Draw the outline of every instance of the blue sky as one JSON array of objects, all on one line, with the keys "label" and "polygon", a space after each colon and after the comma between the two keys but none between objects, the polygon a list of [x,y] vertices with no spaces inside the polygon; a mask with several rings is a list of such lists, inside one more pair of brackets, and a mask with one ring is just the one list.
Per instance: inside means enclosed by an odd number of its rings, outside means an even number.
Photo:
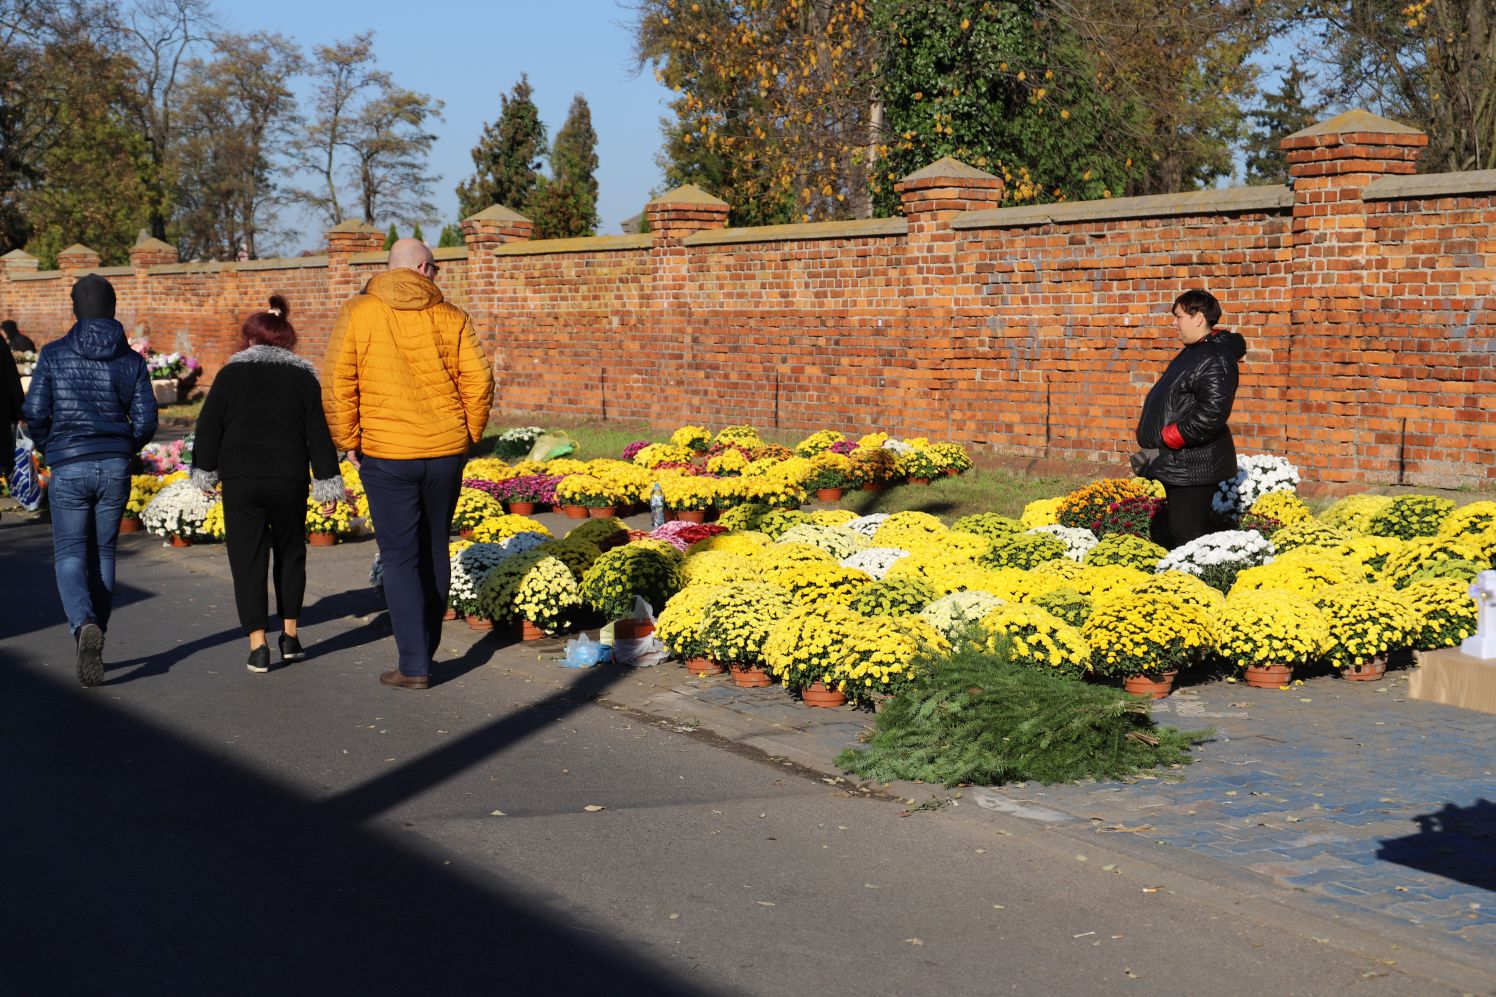
[{"label": "blue sky", "polygon": [[[470,153],[485,123],[498,118],[501,93],[509,92],[522,71],[528,73],[540,112],[553,138],[576,92],[587,97],[598,136],[601,233],[619,233],[621,220],[638,213],[662,179],[654,158],[660,145],[659,118],[666,113],[667,90],[655,82],[650,71],[631,75],[632,36],[627,24],[631,13],[611,0],[552,0],[545,2],[430,0],[425,3],[259,0],[252,4],[217,4],[224,26],[235,31],[270,30],[292,37],[306,50],[373,29],[379,63],[401,86],[445,100],[444,121],[432,129],[439,137],[431,153],[431,172],[439,177],[432,197],[445,223],[457,220],[456,184],[472,172]],[[300,233],[286,242],[292,251],[321,244],[321,222],[287,210],[281,222]],[[438,231],[426,229],[434,243]]]}]

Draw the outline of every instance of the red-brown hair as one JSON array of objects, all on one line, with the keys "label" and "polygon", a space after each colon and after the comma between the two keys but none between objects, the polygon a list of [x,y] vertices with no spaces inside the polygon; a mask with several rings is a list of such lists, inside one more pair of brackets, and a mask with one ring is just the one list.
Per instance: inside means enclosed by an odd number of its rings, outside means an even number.
[{"label": "red-brown hair", "polygon": [[265,311],[253,313],[245,320],[241,328],[241,338],[244,346],[267,345],[291,350],[297,341],[297,335],[289,320],[289,306],[281,295],[272,295],[269,300],[269,308]]}]

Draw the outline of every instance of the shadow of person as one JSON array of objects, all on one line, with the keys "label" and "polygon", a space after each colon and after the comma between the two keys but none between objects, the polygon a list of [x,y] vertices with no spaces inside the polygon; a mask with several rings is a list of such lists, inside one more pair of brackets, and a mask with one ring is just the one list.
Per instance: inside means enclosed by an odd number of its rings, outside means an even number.
[{"label": "shadow of person", "polygon": [[1379,859],[1423,871],[1489,891],[1496,891],[1496,804],[1483,798],[1468,806],[1446,803],[1439,811],[1411,818],[1420,830],[1405,837],[1382,840],[1377,853]]}]

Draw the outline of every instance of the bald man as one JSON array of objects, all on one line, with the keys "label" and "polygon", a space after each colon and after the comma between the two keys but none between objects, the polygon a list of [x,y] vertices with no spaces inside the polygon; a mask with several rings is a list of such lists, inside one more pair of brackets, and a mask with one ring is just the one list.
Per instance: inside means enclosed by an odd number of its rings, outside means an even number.
[{"label": "bald man", "polygon": [[390,248],[389,269],[371,279],[364,292],[343,305],[324,362],[323,400],[333,441],[359,462],[383,565],[383,584],[398,653],[397,667],[380,675],[382,684],[403,689],[427,690],[449,592],[448,536],[469,446],[480,439],[489,417],[494,388],[492,371],[466,313],[445,301],[434,281],[440,271],[429,248],[417,239],[400,239]]}]

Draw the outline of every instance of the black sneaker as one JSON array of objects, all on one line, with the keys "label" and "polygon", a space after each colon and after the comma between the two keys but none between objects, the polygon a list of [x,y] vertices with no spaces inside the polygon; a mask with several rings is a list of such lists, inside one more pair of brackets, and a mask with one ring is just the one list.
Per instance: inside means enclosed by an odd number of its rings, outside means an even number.
[{"label": "black sneaker", "polygon": [[306,656],[305,652],[296,636],[282,633],[278,639],[281,660],[286,663],[303,661]]},{"label": "black sneaker", "polygon": [[247,668],[250,672],[263,673],[270,671],[270,654],[268,645],[262,645],[251,650],[247,662]]},{"label": "black sneaker", "polygon": [[90,621],[82,625],[77,632],[77,672],[80,683],[85,687],[96,687],[104,680],[104,667],[102,659],[102,650],[104,643],[104,635],[97,623]]}]

